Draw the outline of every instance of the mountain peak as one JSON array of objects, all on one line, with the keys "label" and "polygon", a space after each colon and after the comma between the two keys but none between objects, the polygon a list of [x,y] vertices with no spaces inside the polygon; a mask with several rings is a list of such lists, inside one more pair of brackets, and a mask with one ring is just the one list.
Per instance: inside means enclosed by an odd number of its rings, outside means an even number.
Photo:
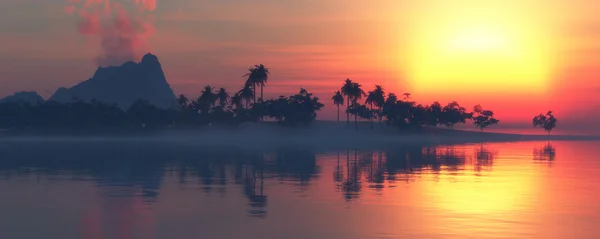
[{"label": "mountain peak", "polygon": [[89,80],[84,81],[68,89],[61,89],[54,94],[50,100],[54,100],[60,102],[68,102],[73,100],[74,98],[85,101],[97,100],[101,102],[111,104],[115,103],[121,108],[126,110],[136,101],[140,99],[146,100],[150,103],[160,108],[171,108],[176,103],[175,96],[166,79],[163,72],[157,56],[147,53],[138,64],[132,61],[126,62],[120,66],[100,67]]},{"label": "mountain peak", "polygon": [[157,56],[152,54],[153,53],[148,53],[144,55],[140,63],[155,63],[159,62]]},{"label": "mountain peak", "polygon": [[15,92],[14,94],[1,99],[0,98],[0,103],[11,102],[23,102],[28,103],[32,105],[34,105],[42,103],[45,101],[37,92],[33,91],[22,91],[20,92]]}]

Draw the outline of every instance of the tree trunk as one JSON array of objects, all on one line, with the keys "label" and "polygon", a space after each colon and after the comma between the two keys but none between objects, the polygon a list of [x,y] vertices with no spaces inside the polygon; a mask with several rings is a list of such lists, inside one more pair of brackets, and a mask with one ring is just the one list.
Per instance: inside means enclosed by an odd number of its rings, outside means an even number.
[{"label": "tree trunk", "polygon": [[354,116],[355,120],[355,130],[358,130],[357,117],[356,113]]},{"label": "tree trunk", "polygon": [[347,95],[347,113],[346,111],[347,115],[347,125],[349,125],[349,114],[348,110],[349,110],[350,105],[349,101],[350,103],[350,99]]},{"label": "tree trunk", "polygon": [[[263,86],[262,83],[260,88],[261,92],[260,98],[261,102],[264,102],[263,93]],[[265,120],[264,119],[265,117],[261,115],[260,120],[261,122]]]},{"label": "tree trunk", "polygon": [[253,102],[255,105],[256,101],[256,84],[253,84]]},{"label": "tree trunk", "polygon": [[338,112],[337,113],[337,122],[341,121],[340,120],[340,108],[338,103],[337,108]]},{"label": "tree trunk", "polygon": [[371,103],[370,105],[371,114],[370,117],[371,129],[373,129],[373,117],[372,113],[373,111],[373,107]]}]

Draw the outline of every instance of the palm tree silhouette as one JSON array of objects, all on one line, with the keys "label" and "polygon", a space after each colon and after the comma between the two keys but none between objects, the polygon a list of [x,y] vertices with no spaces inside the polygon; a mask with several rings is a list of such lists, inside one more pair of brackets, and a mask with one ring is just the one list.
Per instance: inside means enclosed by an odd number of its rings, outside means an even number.
[{"label": "palm tree silhouette", "polygon": [[385,94],[383,87],[380,85],[376,85],[374,91],[373,91],[375,96],[374,97],[374,103],[378,108],[378,116],[380,122],[381,120],[381,118],[382,108],[386,101]]},{"label": "palm tree silhouette", "polygon": [[360,84],[355,82],[353,83],[352,84],[352,89],[351,91],[353,100],[356,101],[357,101],[361,100],[363,96],[366,96],[365,92],[362,89]]},{"label": "palm tree silhouette", "polygon": [[179,95],[177,100],[181,110],[185,110],[188,106],[189,102],[189,100],[185,95],[181,94]]},{"label": "palm tree silhouette", "polygon": [[238,92],[241,99],[245,100],[245,108],[248,109],[249,105],[249,101],[252,100],[255,95],[253,89],[252,91],[251,85],[247,83],[242,89]]},{"label": "palm tree silhouette", "polygon": [[355,117],[355,127],[356,131],[358,129],[357,122],[357,116],[362,109],[360,109],[360,104],[357,102],[362,99],[363,96],[366,96],[365,92],[362,89],[360,84],[355,82],[351,82],[351,87],[349,90],[349,96],[347,97],[351,97],[353,102],[351,106],[348,107],[349,111],[352,106],[353,106],[355,111],[354,115]]},{"label": "palm tree silhouette", "polygon": [[339,123],[340,119],[340,105],[344,105],[344,98],[340,91],[336,91],[334,94],[334,96],[332,98],[333,102],[337,107],[337,120]]},{"label": "palm tree silhouette", "polygon": [[[373,111],[373,104],[375,104],[376,100],[376,93],[373,91],[369,91],[366,99],[365,104],[368,104],[370,108],[371,111]],[[371,116],[370,119],[371,129],[373,129],[373,119]]]},{"label": "palm tree silhouette", "polygon": [[240,94],[240,92],[236,92],[233,96],[230,97],[230,102],[231,106],[235,106],[236,110],[238,110],[242,108],[242,98]]},{"label": "palm tree silhouette", "polygon": [[225,107],[228,103],[230,99],[231,98],[229,94],[226,90],[225,88],[220,88],[218,92],[216,93],[216,97],[221,107]]},{"label": "palm tree silhouette", "polygon": [[[255,86],[256,84],[254,75],[254,71],[255,71],[253,67],[249,67],[251,68],[248,68],[248,73],[244,74],[243,77],[247,77],[244,88],[249,87],[254,93],[255,91]],[[255,102],[255,96],[253,94],[252,98],[254,99]]]},{"label": "palm tree silhouette", "polygon": [[398,101],[398,99],[395,93],[389,93],[387,98],[386,100],[386,104],[387,102],[394,103]]},{"label": "palm tree silhouette", "polygon": [[215,93],[213,92],[214,88],[213,86],[207,85],[205,87],[197,101],[199,106],[202,113],[208,113],[208,112],[210,108],[211,107],[215,105],[216,97]]},{"label": "palm tree silhouette", "polygon": [[[256,85],[260,85],[261,91],[261,93],[260,98],[263,99],[263,88],[267,82],[268,81],[268,77],[270,73],[268,68],[267,68],[262,64],[258,65],[254,65],[256,66],[249,68],[249,72],[243,77],[248,77],[246,84],[252,85],[253,92],[256,92]],[[256,95],[254,95],[253,98],[254,102],[256,102]]]},{"label": "palm tree silhouette", "polygon": [[358,125],[357,120],[359,116],[362,119],[372,119],[372,115],[373,117],[372,111],[367,107],[368,106],[362,105],[355,100],[352,100],[352,105],[348,108],[347,112],[353,115],[354,115],[355,126],[355,130],[358,130]]},{"label": "palm tree silhouette", "polygon": [[341,88],[341,91],[342,95],[346,97],[347,101],[347,125],[351,124],[350,123],[350,117],[349,119],[350,113],[348,112],[350,105],[350,101],[353,96],[353,83],[349,78],[345,80],[344,84]]}]

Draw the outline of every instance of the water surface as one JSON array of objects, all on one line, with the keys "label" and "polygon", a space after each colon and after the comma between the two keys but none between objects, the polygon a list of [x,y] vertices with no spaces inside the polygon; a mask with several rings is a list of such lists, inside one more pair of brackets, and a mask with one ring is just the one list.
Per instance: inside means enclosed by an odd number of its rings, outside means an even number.
[{"label": "water surface", "polygon": [[320,150],[285,148],[267,150],[227,147],[200,147],[152,142],[21,142],[4,142],[0,147],[0,238],[58,238],[62,239],[181,238],[600,238],[600,165],[597,154],[600,142],[531,142],[482,144],[427,147],[396,147],[377,150]]}]

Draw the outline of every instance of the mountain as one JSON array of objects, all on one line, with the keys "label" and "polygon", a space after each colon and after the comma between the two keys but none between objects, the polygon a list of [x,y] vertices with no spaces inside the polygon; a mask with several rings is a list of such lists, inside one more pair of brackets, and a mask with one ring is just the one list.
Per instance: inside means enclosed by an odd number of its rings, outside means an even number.
[{"label": "mountain", "polygon": [[65,103],[75,100],[90,101],[94,99],[100,102],[111,104],[116,104],[124,110],[127,110],[133,103],[139,99],[147,100],[151,104],[162,109],[167,109],[176,106],[176,97],[165,77],[160,63],[158,59],[155,55],[148,53],[142,59],[139,63],[133,62],[127,62],[120,66],[99,67],[91,78],[76,85],[70,88],[59,88],[49,100],[58,102]]},{"label": "mountain", "polygon": [[8,96],[4,98],[0,99],[0,103],[11,102],[23,102],[28,103],[31,105],[35,105],[40,104],[45,102],[45,101],[37,92],[31,91],[29,92],[24,91],[20,92],[17,92],[12,95]]}]

